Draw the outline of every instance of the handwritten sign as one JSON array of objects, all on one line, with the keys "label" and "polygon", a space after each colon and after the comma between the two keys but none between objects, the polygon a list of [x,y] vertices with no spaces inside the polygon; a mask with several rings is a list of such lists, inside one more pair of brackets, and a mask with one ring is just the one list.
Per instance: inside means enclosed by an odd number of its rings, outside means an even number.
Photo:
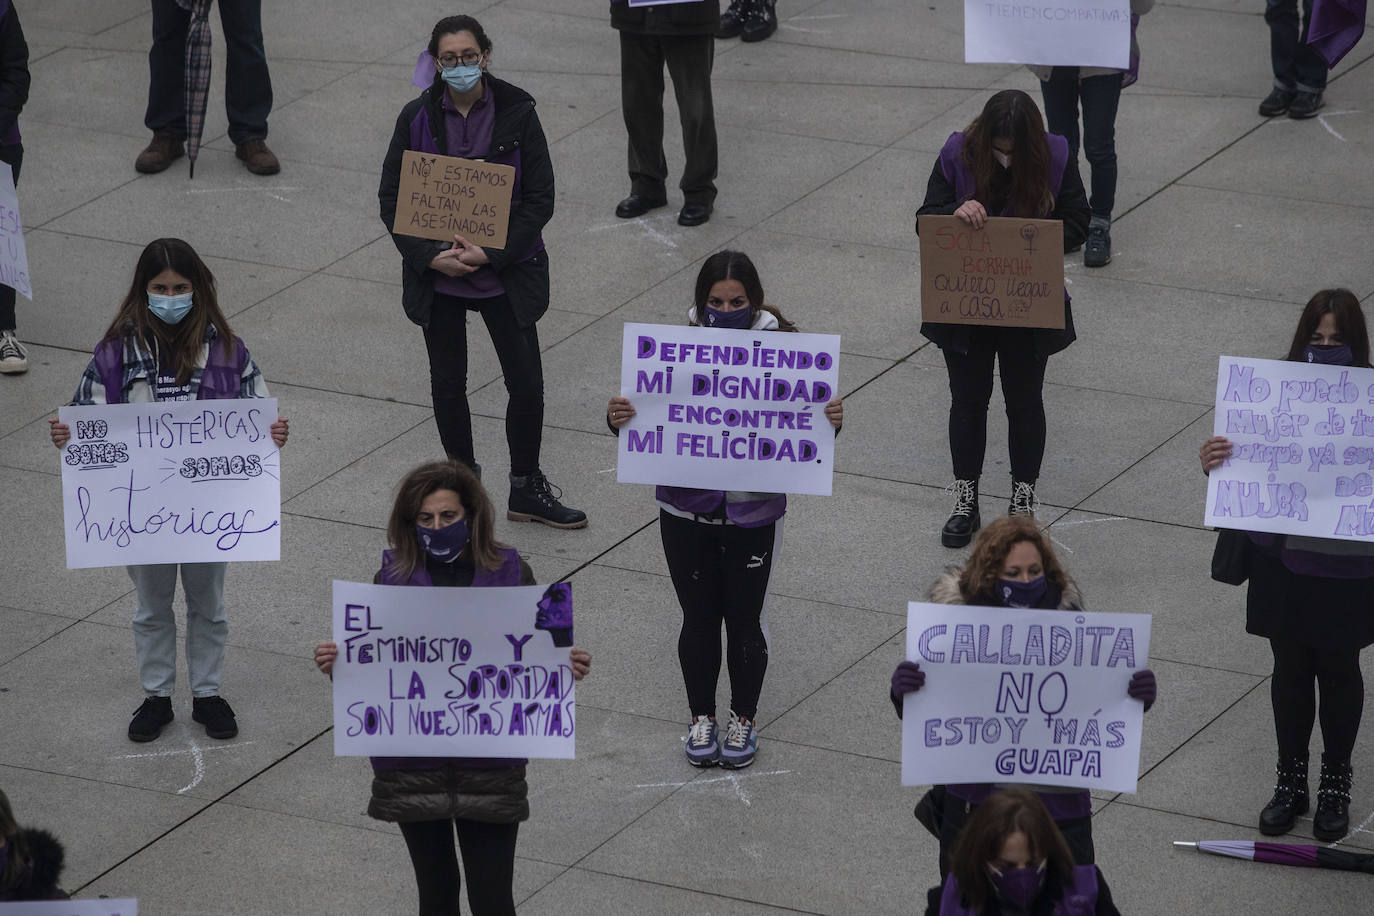
[{"label": "handwritten sign", "polygon": [[77,900],[18,902],[0,902],[0,916],[137,916],[138,910],[137,899],[93,899],[91,900]]},{"label": "handwritten sign", "polygon": [[1037,64],[1048,66],[1085,66],[1127,69],[1129,65],[1130,41],[1130,12],[1128,0],[964,0],[965,44],[965,62]]},{"label": "handwritten sign", "polygon": [[32,291],[29,278],[29,269],[17,194],[13,178],[12,167],[7,163],[0,163],[0,283],[11,287],[32,301]]},{"label": "handwritten sign", "polygon": [[1147,666],[1151,615],[970,607],[909,603],[906,655],[929,673],[924,688],[904,698],[902,741],[902,784],[1014,782],[1134,792],[1137,784],[1143,705],[1125,694],[1133,671]]},{"label": "handwritten sign", "polygon": [[1224,356],[1220,357],[1213,433],[1230,439],[1234,454],[1208,476],[1206,525],[1256,531],[1364,541],[1374,540],[1374,369]]},{"label": "handwritten sign", "polygon": [[456,234],[480,247],[505,248],[515,175],[514,167],[475,160],[406,150],[403,155],[394,227],[395,233],[451,242]]},{"label": "handwritten sign", "polygon": [[930,322],[1034,328],[1063,328],[1065,324],[1062,221],[990,217],[983,228],[976,231],[955,216],[921,215],[920,224],[921,303],[923,320]]},{"label": "handwritten sign", "polygon": [[618,481],[701,488],[830,495],[832,489],[834,434],[822,410],[837,391],[839,336],[627,323],[623,330],[621,394],[631,400],[637,414],[619,435]]},{"label": "handwritten sign", "polygon": [[278,450],[269,433],[277,414],[277,399],[263,398],[61,407],[58,417],[71,428],[72,438],[61,454],[67,568],[240,560],[276,560],[280,558],[280,471]]},{"label": "handwritten sign", "polygon": [[333,672],[335,755],[573,758],[575,693],[569,654],[572,643],[572,602],[570,584],[501,588],[417,588],[334,581],[332,630],[340,651]]}]

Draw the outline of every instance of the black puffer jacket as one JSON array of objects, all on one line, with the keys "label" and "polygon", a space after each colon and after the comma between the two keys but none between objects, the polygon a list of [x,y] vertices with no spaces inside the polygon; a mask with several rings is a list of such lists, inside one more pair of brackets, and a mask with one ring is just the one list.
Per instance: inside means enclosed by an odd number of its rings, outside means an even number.
[{"label": "black puffer jacket", "polygon": [[69,899],[68,895],[58,887],[58,882],[65,863],[65,851],[63,845],[50,833],[41,829],[23,828],[20,832],[20,841],[13,846],[22,846],[28,849],[28,862],[16,885],[11,888],[0,886],[0,901],[32,901]]}]

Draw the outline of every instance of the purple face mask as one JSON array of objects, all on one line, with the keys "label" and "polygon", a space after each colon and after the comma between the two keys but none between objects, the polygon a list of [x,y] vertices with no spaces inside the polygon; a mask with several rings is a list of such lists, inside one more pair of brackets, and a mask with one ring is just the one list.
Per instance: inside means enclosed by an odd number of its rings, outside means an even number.
[{"label": "purple face mask", "polygon": [[730,311],[720,310],[706,306],[706,326],[716,328],[748,329],[751,324],[751,309],[746,307]]},{"label": "purple face mask", "polygon": [[1046,593],[1048,585],[1047,578],[1043,575],[1028,582],[1023,582],[1019,580],[999,579],[998,588],[999,598],[1003,606],[1011,608],[1035,608]]},{"label": "purple face mask", "polygon": [[469,530],[465,518],[456,521],[447,526],[436,529],[426,528],[417,524],[416,528],[418,541],[423,550],[435,559],[447,563],[453,562],[459,555],[469,539]]},{"label": "purple face mask", "polygon": [[989,866],[994,887],[999,898],[1020,910],[1028,910],[1032,901],[1036,898],[1044,883],[1044,864],[1037,868],[1017,868],[1000,871],[994,867]]},{"label": "purple face mask", "polygon": [[1352,364],[1353,356],[1351,349],[1348,345],[1309,345],[1305,348],[1305,358],[1308,363],[1327,365],[1347,366]]}]

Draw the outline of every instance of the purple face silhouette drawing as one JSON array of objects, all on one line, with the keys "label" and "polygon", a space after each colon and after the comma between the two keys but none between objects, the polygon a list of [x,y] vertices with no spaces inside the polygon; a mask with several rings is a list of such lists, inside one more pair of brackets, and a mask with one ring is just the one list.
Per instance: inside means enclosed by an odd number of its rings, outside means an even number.
[{"label": "purple face silhouette drawing", "polygon": [[537,606],[535,628],[549,631],[555,647],[564,648],[573,646],[573,609],[570,583],[555,583],[547,587]]}]

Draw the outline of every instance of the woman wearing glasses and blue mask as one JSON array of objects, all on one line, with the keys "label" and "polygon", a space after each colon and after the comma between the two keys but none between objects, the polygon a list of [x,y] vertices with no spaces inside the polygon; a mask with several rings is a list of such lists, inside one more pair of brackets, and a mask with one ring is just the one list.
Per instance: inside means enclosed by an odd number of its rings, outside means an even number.
[{"label": "woman wearing glasses and blue mask", "polygon": [[[441,442],[447,455],[481,474],[475,455],[467,391],[467,314],[477,311],[489,331],[507,388],[506,435],[510,456],[510,490],[507,519],[540,522],[558,528],[582,528],[588,523],[584,512],[564,506],[539,467],[544,406],[542,369],[536,323],[550,305],[548,260],[541,232],[555,210],[554,176],[547,143],[530,94],[488,73],[492,44],[479,22],[467,15],[440,19],[417,66],[417,82],[429,81],[423,92],[400,112],[385,160],[379,190],[380,215],[403,259],[402,305],[408,317],[423,328],[429,359],[433,406]],[[515,168],[505,248],[483,248],[458,235],[444,243],[405,234],[394,227],[403,155],[407,150],[480,160]]]}]

